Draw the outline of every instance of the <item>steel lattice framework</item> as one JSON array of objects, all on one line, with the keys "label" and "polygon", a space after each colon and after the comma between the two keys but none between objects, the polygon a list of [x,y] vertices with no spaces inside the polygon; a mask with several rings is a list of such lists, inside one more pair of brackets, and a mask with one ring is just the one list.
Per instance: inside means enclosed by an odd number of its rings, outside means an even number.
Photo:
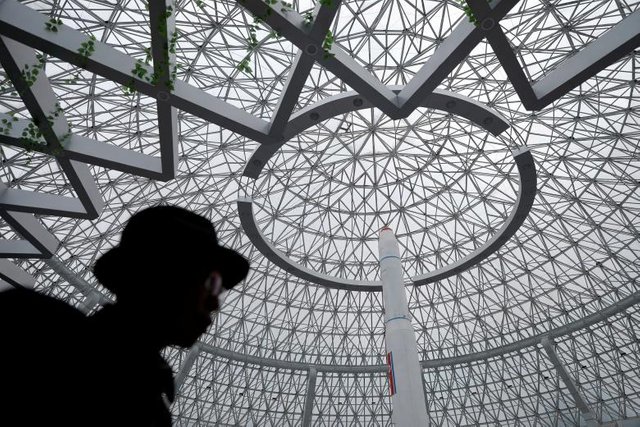
[{"label": "steel lattice framework", "polygon": [[[465,270],[407,287],[422,363],[428,410],[434,425],[567,425],[605,423],[640,416],[640,261],[640,155],[640,104],[637,97],[640,35],[640,2],[620,0],[549,1],[467,0],[477,25],[469,22],[458,2],[390,0],[311,1],[213,0],[98,0],[32,1],[0,0],[0,217],[0,285],[33,286],[90,312],[113,297],[94,280],[89,269],[98,256],[117,243],[123,224],[136,210],[158,203],[180,204],[212,219],[223,243],[244,253],[253,263],[249,278],[230,297],[208,333],[191,350],[167,349],[165,355],[175,368],[179,396],[173,407],[176,425],[391,425],[380,293],[325,287],[317,276],[339,283],[377,281],[376,232],[386,224],[397,230],[407,282],[460,263]],[[521,219],[510,224],[522,198],[523,174],[512,154],[525,150],[533,161],[535,195]],[[251,198],[250,216],[242,217],[242,202]],[[274,260],[273,252],[299,270]]]}]

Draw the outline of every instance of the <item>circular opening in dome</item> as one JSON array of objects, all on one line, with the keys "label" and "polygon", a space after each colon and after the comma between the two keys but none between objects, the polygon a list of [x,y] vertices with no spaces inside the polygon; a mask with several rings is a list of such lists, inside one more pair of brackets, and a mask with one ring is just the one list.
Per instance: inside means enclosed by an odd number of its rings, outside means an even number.
[{"label": "circular opening in dome", "polygon": [[319,273],[342,279],[368,281],[378,280],[377,240],[379,230],[386,225],[394,230],[400,243],[406,279],[444,266],[464,257],[490,238],[505,221],[517,198],[518,177],[508,144],[464,118],[444,112],[423,108],[401,120],[392,120],[374,107],[336,116],[319,123],[287,142],[269,161],[264,173],[256,180],[256,190],[253,194],[255,218],[265,238],[292,261]]}]

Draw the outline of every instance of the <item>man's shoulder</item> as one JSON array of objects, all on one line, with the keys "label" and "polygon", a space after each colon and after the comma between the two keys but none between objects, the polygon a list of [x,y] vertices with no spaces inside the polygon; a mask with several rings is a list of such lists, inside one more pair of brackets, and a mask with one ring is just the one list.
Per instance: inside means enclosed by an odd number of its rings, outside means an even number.
[{"label": "man's shoulder", "polygon": [[[0,293],[0,346],[3,350],[0,354],[0,364],[3,382],[0,398],[3,404],[2,414],[7,419],[24,419],[24,425],[81,425],[72,420],[66,420],[71,410],[70,401],[74,404],[82,401],[86,381],[82,380],[87,371],[84,343],[87,319],[83,313],[61,300],[31,290],[15,289]],[[38,403],[38,411],[32,411],[33,395],[35,389],[39,396],[47,396]]]},{"label": "man's shoulder", "polygon": [[4,339],[26,340],[36,338],[41,338],[47,340],[60,340],[64,341],[64,337],[73,338],[76,333],[80,333],[86,328],[87,318],[82,312],[61,300],[32,290],[19,289],[0,292],[0,321],[4,326],[0,331],[0,337]]},{"label": "man's shoulder", "polygon": [[34,290],[20,289],[16,289],[0,292],[0,316],[5,317],[13,316],[18,317],[25,317],[58,315],[66,318],[81,319],[87,318],[81,311],[63,301],[51,296],[45,295]]}]

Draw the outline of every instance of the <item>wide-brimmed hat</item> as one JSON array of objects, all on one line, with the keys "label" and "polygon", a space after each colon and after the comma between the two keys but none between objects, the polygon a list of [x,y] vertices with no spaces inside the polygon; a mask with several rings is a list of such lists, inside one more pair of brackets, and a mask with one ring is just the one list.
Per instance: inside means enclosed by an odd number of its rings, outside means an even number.
[{"label": "wide-brimmed hat", "polygon": [[176,206],[156,206],[139,211],[130,218],[122,233],[120,244],[107,252],[98,259],[94,266],[94,274],[101,284],[117,295],[123,293],[137,293],[145,284],[145,277],[189,278],[203,276],[216,269],[222,275],[224,288],[230,289],[243,280],[248,275],[249,263],[245,258],[235,251],[219,245],[213,224],[206,218],[190,211]]}]

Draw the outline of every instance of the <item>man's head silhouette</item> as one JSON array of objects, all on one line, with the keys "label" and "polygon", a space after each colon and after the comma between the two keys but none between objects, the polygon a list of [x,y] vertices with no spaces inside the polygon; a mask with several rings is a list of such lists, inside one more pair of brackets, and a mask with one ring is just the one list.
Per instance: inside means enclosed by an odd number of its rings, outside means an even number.
[{"label": "man's head silhouette", "polygon": [[220,309],[220,297],[224,290],[232,288],[246,277],[249,267],[247,260],[235,251],[219,246],[213,225],[208,219],[182,208],[171,206],[157,206],[140,211],[130,218],[122,234],[120,244],[104,254],[95,264],[94,273],[101,284],[117,296],[117,305],[135,313],[136,318],[148,323],[150,338],[162,345],[173,344],[183,346],[191,346],[211,323],[210,314]]}]

